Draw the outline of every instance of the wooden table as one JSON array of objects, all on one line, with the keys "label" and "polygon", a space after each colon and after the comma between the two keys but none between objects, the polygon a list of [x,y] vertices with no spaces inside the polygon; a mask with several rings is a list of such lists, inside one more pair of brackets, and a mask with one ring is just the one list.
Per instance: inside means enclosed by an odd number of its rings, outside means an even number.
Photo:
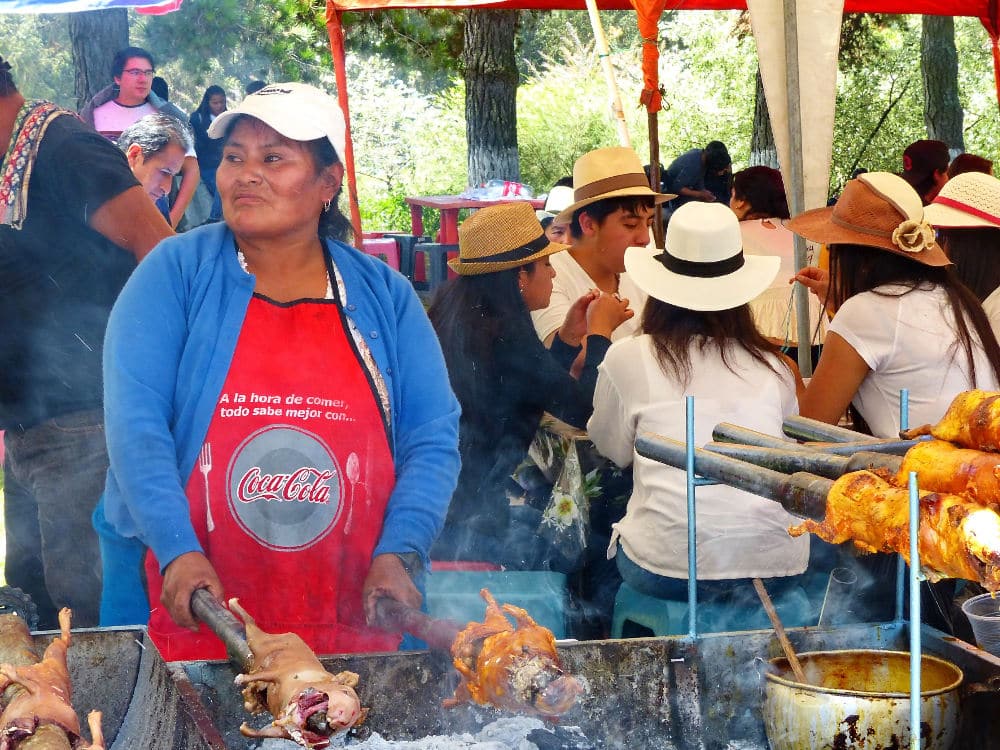
[{"label": "wooden table", "polygon": [[[461,209],[473,209],[513,202],[522,199],[512,198],[489,200],[478,200],[468,199],[455,195],[440,195],[438,196],[414,197],[405,198],[411,213],[411,233],[418,237],[424,235],[423,214],[424,207],[438,209],[441,214],[440,234],[438,240],[442,244],[458,244],[458,214]],[[544,200],[532,199],[527,202],[535,209],[544,208]]]}]

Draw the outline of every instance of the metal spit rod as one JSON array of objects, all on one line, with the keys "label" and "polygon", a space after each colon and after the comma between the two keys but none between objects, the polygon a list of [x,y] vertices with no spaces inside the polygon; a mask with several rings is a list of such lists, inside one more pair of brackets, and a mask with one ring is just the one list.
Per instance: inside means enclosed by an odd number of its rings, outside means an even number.
[{"label": "metal spit rod", "polygon": [[797,440],[812,441],[847,442],[871,442],[877,439],[868,435],[844,428],[801,416],[794,415],[785,418],[782,425],[784,434]]},{"label": "metal spit rod", "polygon": [[835,455],[813,450],[794,449],[790,450],[712,442],[704,447],[708,451],[787,474],[804,471],[835,480],[846,473],[877,468],[889,470],[896,473],[901,469],[902,457],[866,451],[860,451],[849,456]]}]

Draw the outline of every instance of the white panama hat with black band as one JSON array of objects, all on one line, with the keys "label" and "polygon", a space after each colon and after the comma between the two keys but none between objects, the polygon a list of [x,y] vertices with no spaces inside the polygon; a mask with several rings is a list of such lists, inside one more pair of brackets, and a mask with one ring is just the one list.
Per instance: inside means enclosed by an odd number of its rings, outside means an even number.
[{"label": "white panama hat with black band", "polygon": [[625,255],[625,267],[631,279],[651,297],[677,307],[699,311],[714,311],[731,309],[747,303],[769,287],[779,272],[780,258],[744,254],[738,219],[728,207],[718,203],[689,202],[675,211],[668,226],[664,250],[635,247],[628,248]]}]

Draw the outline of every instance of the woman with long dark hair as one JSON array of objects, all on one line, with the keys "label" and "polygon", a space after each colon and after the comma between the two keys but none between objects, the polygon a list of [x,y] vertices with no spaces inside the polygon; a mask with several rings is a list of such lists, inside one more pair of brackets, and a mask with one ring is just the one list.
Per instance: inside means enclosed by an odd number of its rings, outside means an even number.
[{"label": "woman with long dark hair", "polygon": [[[700,444],[710,440],[713,426],[738,416],[741,424],[771,434],[780,433],[782,419],[796,412],[797,370],[755,327],[748,302],[770,285],[780,266],[776,257],[744,255],[738,223],[732,211],[720,204],[689,202],[675,212],[668,227],[664,252],[630,247],[624,260],[629,274],[649,296],[642,317],[642,335],[615,344],[601,365],[588,432],[600,452],[622,467],[633,466],[635,484],[624,518],[615,525],[608,554],[613,555],[625,583],[648,596],[683,601],[688,597],[686,473],[638,455],[634,447],[637,434],[650,432],[680,440],[685,438],[685,396],[695,397],[695,441]],[[711,628],[765,626],[766,615],[758,603],[750,578],[767,578],[770,592],[788,601],[796,595],[801,606],[790,619],[802,622],[808,607],[797,576],[806,570],[810,546],[806,538],[791,539],[786,531],[793,519],[777,504],[729,486],[701,486],[697,495],[698,601],[719,605]]]},{"label": "woman with long dark hair", "polygon": [[214,199],[217,192],[216,185],[216,172],[222,159],[222,144],[220,140],[211,138],[208,134],[208,130],[214,120],[227,109],[226,94],[221,86],[211,85],[205,91],[198,107],[190,116],[190,122],[195,138],[195,150],[197,155],[202,181]]},{"label": "woman with long dark hair", "polygon": [[979,172],[966,172],[953,177],[925,210],[925,217],[938,231],[938,241],[954,265],[957,276],[980,300],[995,333],[1000,332],[1000,181],[991,175]]},{"label": "woman with long dark hair", "polygon": [[[459,435],[462,468],[443,531],[431,552],[433,559],[490,561],[512,569],[561,568],[536,534],[542,513],[528,506],[511,506],[507,496],[514,470],[523,461],[545,411],[581,429],[590,415],[597,367],[609,345],[612,331],[632,315],[627,300],[594,290],[573,304],[550,349],[546,349],[536,334],[528,311],[547,307],[555,274],[547,257],[568,247],[548,240],[528,203],[520,202],[481,209],[459,227],[460,255],[449,264],[460,275],[441,288],[428,312],[442,346],[451,384],[462,408]],[[567,374],[586,337],[585,363],[579,382]]]},{"label": "woman with long dark hair", "polygon": [[835,206],[802,213],[788,224],[792,230],[810,240],[827,244],[830,250],[830,272],[810,267],[795,277],[815,291],[834,315],[819,364],[800,403],[802,415],[836,424],[851,403],[874,436],[895,437],[900,429],[900,389],[909,389],[910,425],[937,422],[957,393],[972,388],[995,390],[1000,382],[1000,349],[979,300],[958,278],[948,258],[935,241],[933,228],[925,221],[920,197],[903,179],[889,173],[865,173],[848,183]]}]

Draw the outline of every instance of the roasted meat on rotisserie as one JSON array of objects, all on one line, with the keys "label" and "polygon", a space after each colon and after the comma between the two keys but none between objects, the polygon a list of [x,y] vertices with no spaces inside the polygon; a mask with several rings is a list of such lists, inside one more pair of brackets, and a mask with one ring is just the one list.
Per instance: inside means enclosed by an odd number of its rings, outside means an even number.
[{"label": "roasted meat on rotisserie", "polygon": [[944,440],[966,448],[988,451],[1000,451],[1000,393],[977,390],[971,390],[957,394],[942,419],[936,425],[926,425],[905,432],[904,436],[908,438],[929,434],[939,440]]},{"label": "roasted meat on rotisserie", "polygon": [[71,747],[75,750],[104,750],[105,746],[101,725],[101,713],[93,710],[87,717],[92,740],[88,745],[82,737],[79,719],[71,704],[72,692],[66,657],[71,640],[70,625],[72,612],[64,607],[59,613],[60,636],[54,639],[46,649],[41,661],[30,665],[0,664],[0,692],[13,685],[20,687],[9,700],[0,716],[0,750],[13,750],[24,743],[24,747],[45,748]]},{"label": "roasted meat on rotisserie", "polygon": [[[962,495],[921,492],[920,503],[919,549],[921,568],[931,581],[946,578],[960,578],[978,582],[989,591],[1000,591],[1000,514]],[[809,532],[835,545],[850,540],[860,549],[870,552],[900,553],[909,561],[909,493],[907,489],[893,486],[869,471],[847,473],[834,483],[827,497],[825,519],[821,522],[808,520],[788,530],[793,537]]]},{"label": "roasted meat on rotisserie", "polygon": [[[578,679],[564,673],[561,667],[552,632],[536,623],[524,609],[508,604],[499,606],[486,588],[479,592],[488,605],[483,623],[470,623],[457,637],[451,649],[454,665],[461,675],[461,681],[453,697],[444,701],[444,707],[453,707],[467,701],[551,719],[563,714],[572,707],[583,688]],[[513,628],[506,614],[514,618],[515,624]]]},{"label": "roasted meat on rotisserie", "polygon": [[236,685],[244,685],[243,693],[246,710],[254,715],[268,710],[273,718],[272,723],[258,731],[243,723],[240,733],[249,737],[268,737],[290,739],[306,748],[323,748],[329,745],[330,737],[363,721],[368,709],[362,708],[354,687],[358,681],[358,674],[346,671],[334,675],[325,670],[313,652],[299,636],[292,633],[270,634],[261,630],[236,599],[229,599],[229,607],[245,622],[248,645],[254,657],[249,673],[237,675]]},{"label": "roasted meat on rotisserie", "polygon": [[906,454],[896,479],[897,484],[902,487],[907,486],[909,471],[917,472],[920,489],[930,491],[965,495],[979,503],[997,509],[1000,505],[1000,454],[962,448],[940,440],[916,443]]}]

